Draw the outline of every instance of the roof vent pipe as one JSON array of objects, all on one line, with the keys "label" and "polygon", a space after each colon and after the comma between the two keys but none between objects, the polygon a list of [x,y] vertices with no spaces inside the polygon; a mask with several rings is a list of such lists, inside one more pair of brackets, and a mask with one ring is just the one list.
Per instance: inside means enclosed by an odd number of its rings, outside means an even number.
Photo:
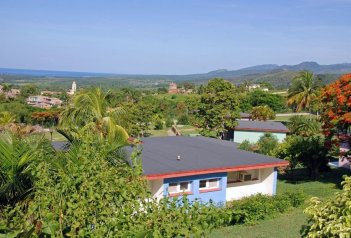
[{"label": "roof vent pipe", "polygon": [[182,160],[181,159],[180,155],[178,155],[177,158],[178,161]]}]

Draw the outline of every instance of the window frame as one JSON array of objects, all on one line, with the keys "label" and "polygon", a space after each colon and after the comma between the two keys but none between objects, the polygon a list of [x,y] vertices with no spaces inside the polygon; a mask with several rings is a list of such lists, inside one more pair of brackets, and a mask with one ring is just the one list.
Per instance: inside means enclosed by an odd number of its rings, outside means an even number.
[{"label": "window frame", "polygon": [[[170,195],[179,194],[183,194],[181,193],[187,194],[192,192],[191,185],[191,181],[183,181],[179,182],[173,182],[168,184],[168,192]],[[186,183],[188,184],[188,188],[186,190],[182,190],[180,189],[181,183]],[[172,192],[170,192],[171,183],[172,184],[176,184],[176,191]]]},{"label": "window frame", "polygon": [[[221,188],[221,183],[220,185],[221,178],[206,178],[208,179],[203,179],[199,180],[199,189],[200,193],[201,191],[212,190],[220,190]],[[217,186],[215,187],[210,187],[210,180],[216,180],[217,184]],[[206,181],[206,187],[200,187],[201,180],[202,181]]]}]

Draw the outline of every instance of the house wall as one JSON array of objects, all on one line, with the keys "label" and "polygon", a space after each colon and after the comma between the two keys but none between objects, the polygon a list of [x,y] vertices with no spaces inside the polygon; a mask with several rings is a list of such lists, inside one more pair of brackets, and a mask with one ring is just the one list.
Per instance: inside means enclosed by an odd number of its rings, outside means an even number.
[{"label": "house wall", "polygon": [[[193,202],[196,198],[197,199],[203,202],[208,202],[211,200],[215,203],[223,203],[227,200],[226,199],[227,173],[212,173],[214,174],[209,174],[190,176],[180,177],[174,178],[164,179],[163,190],[163,194],[165,197],[169,196],[168,189],[169,183],[176,183],[180,182],[191,181],[191,194],[187,195],[189,200]],[[210,191],[206,192],[202,191],[199,190],[199,181],[205,179],[210,179],[213,178],[220,178],[220,189],[217,191]]]},{"label": "house wall", "polygon": [[[255,143],[259,140],[261,136],[263,136],[265,132],[253,131],[243,131],[235,130],[234,133],[234,137],[233,141],[237,143],[241,143],[245,140],[247,140],[251,142],[251,143]],[[282,142],[286,137],[286,133],[280,133],[274,132],[276,133],[270,133],[276,136],[279,142]]]},{"label": "house wall", "polygon": [[[226,201],[230,201],[234,200],[253,195],[259,193],[269,195],[274,195],[276,190],[276,182],[277,176],[276,178],[277,172],[272,168],[259,169],[259,180],[255,181],[249,181],[233,183],[228,183],[226,191]],[[229,171],[228,176],[230,176],[229,173],[234,173]]]},{"label": "house wall", "polygon": [[157,180],[153,180],[149,181],[149,185],[152,196],[158,200],[159,200],[163,198],[164,190],[163,179],[159,179]]}]

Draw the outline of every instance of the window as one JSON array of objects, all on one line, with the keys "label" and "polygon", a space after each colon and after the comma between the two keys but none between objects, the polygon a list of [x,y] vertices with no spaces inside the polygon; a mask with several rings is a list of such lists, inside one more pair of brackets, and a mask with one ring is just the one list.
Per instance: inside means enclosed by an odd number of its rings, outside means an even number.
[{"label": "window", "polygon": [[218,178],[213,178],[215,179],[200,180],[199,184],[199,188],[200,190],[215,189],[219,189],[220,187],[220,179]]},{"label": "window", "polygon": [[173,183],[169,183],[168,192],[171,194],[176,193],[189,192],[191,191],[190,182],[186,181],[187,182]]}]

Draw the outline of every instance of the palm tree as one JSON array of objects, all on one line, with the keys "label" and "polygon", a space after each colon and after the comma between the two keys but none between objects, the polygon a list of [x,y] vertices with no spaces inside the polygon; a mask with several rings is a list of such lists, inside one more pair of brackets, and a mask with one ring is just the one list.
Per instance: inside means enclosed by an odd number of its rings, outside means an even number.
[{"label": "palm tree", "polygon": [[72,104],[67,107],[61,114],[59,125],[57,131],[66,137],[70,141],[79,141],[82,136],[89,134],[96,134],[99,138],[114,142],[118,141],[122,144],[127,142],[128,134],[124,128],[116,123],[118,116],[124,111],[120,108],[109,108],[107,100],[108,93],[104,93],[100,88],[82,92],[76,95],[73,99]]},{"label": "palm tree", "polygon": [[31,136],[32,137],[21,138],[8,133],[2,133],[0,139],[0,205],[13,204],[29,195],[33,189],[33,182],[32,169],[36,166],[36,162],[42,158],[43,153],[51,152],[50,147],[45,147],[44,139]]},{"label": "palm tree", "polygon": [[317,86],[313,73],[306,71],[301,71],[298,76],[293,79],[292,84],[288,92],[289,92],[288,99],[288,104],[291,105],[295,105],[296,107],[296,112],[300,111],[304,109],[310,108],[310,106],[313,100],[316,99],[317,95]]},{"label": "palm tree", "polygon": [[294,116],[289,119],[288,126],[289,129],[291,134],[299,135],[301,136],[308,137],[316,135],[320,133],[321,123],[315,119],[305,116]]},{"label": "palm tree", "polygon": [[0,113],[0,126],[3,126],[9,124],[16,122],[15,121],[16,116],[7,111],[5,111]]}]

